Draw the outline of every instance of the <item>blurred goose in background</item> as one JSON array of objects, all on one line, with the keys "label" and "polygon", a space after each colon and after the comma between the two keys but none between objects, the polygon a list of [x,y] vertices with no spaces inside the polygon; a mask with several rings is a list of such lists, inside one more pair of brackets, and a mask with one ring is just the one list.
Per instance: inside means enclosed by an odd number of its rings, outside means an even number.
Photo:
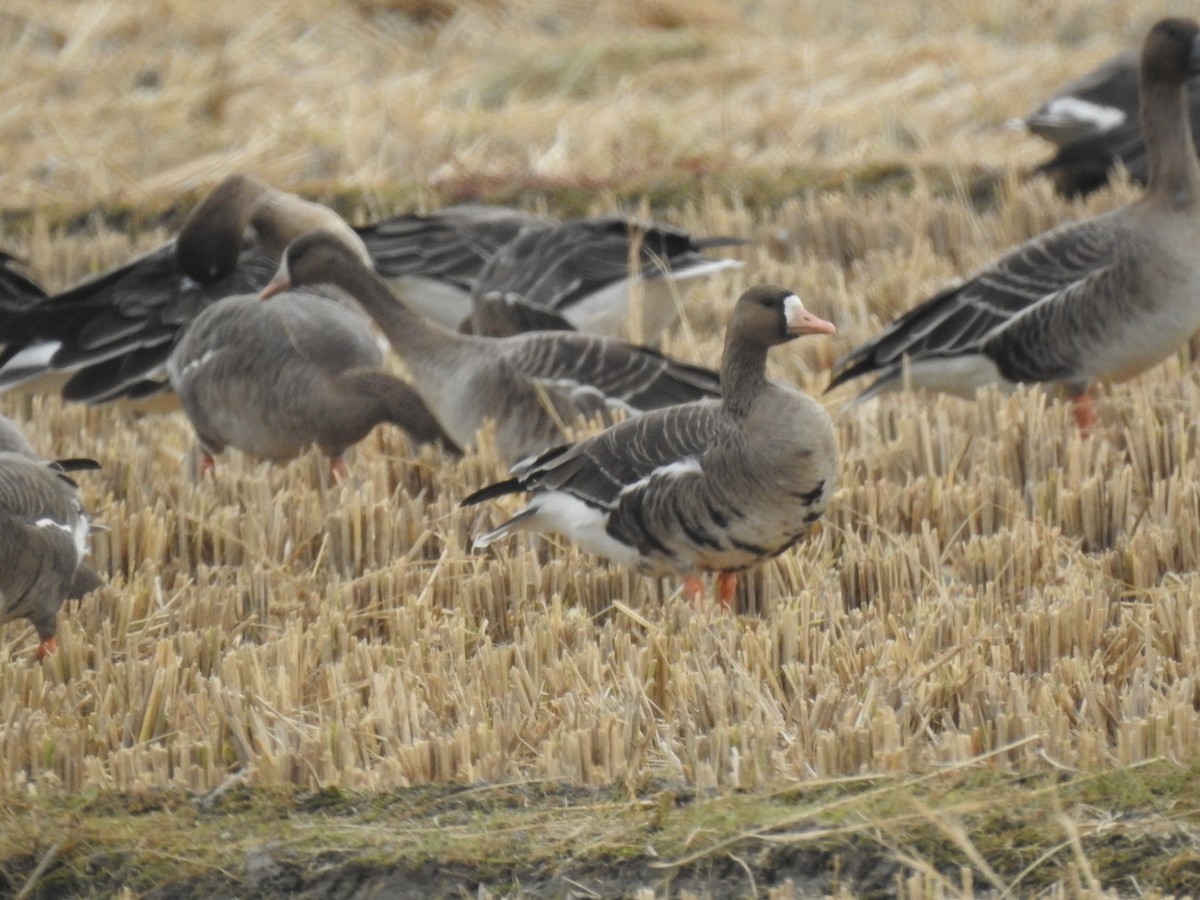
[{"label": "blurred goose in background", "polygon": [[1069,224],[1032,239],[965,283],[945,290],[902,316],[881,334],[837,362],[831,388],[872,371],[880,375],[860,398],[905,387],[927,388],[971,397],[984,384],[1059,383],[1074,401],[1077,421],[1086,428],[1095,422],[1088,388],[1097,380],[1129,378],[1160,362],[1200,327],[1200,169],[1192,139],[1184,87],[1187,77],[1200,72],[1200,31],[1191,19],[1166,19],[1157,23],[1146,36],[1140,67],[1142,116],[1149,162],[1149,181],[1145,194],[1135,202],[1084,222]]},{"label": "blurred goose in background", "polygon": [[[60,383],[64,399],[98,404],[118,399],[140,400],[167,389],[165,362],[177,337],[202,310],[223,297],[256,292],[270,279],[284,247],[294,236],[318,226],[354,235],[340,218],[326,208],[275,189],[252,176],[231,175],[216,186],[186,219],[177,238],[122,266],[85,281],[0,322],[0,333],[8,344],[0,360],[0,391],[33,380],[41,390]],[[251,241],[246,239],[247,228],[254,232]]]},{"label": "blurred goose in background", "polygon": [[563,441],[563,427],[580,416],[615,409],[635,412],[720,394],[717,373],[678,362],[651,350],[614,340],[570,332],[538,332],[502,338],[465,335],[428,319],[393,294],[388,284],[332,234],[319,231],[303,236],[288,247],[277,274],[261,295],[265,298],[290,288],[326,284],[343,289],[368,312],[406,364],[414,386],[452,441],[463,448],[473,445],[476,433],[487,418],[495,419],[498,451],[509,462],[537,453]]},{"label": "blurred goose in background", "polygon": [[[1149,177],[1149,166],[1141,122],[1138,74],[1139,56],[1134,50],[1112,58],[1065,87],[1021,122],[1031,132],[1058,146],[1056,155],[1038,167],[1036,172],[1050,177],[1059,193],[1065,196],[1085,195],[1105,185],[1111,172],[1121,163],[1135,182],[1145,185]],[[1187,88],[1194,141],[1200,141],[1200,81],[1191,79]]]},{"label": "blurred goose in background", "polygon": [[[361,440],[380,422],[401,426],[415,443],[435,443],[451,453],[459,452],[414,390],[405,382],[383,370],[385,356],[367,318],[317,289],[286,292],[274,303],[262,303],[255,294],[225,298],[204,310],[188,328],[166,362],[170,381],[196,431],[201,449],[200,474],[214,469],[214,456],[229,445],[256,457],[273,460],[291,459],[314,443],[330,458],[331,472],[340,479],[348,474],[342,453]],[[351,250],[365,263],[367,256],[360,240],[351,235],[357,246]]]},{"label": "blurred goose in background", "polygon": [[589,551],[652,576],[683,575],[687,594],[694,599],[704,590],[697,573],[718,571],[718,595],[723,607],[731,605],[738,573],[797,544],[821,516],[835,490],[839,471],[837,443],[832,423],[821,405],[798,389],[765,378],[768,349],[805,334],[834,334],[834,326],[806,311],[798,297],[784,288],[768,285],[751,288],[737,302],[727,331],[721,373],[723,397],[682,404],[620,423],[586,440],[552,449],[513,468],[514,478],[488,486],[464,499],[464,506],[518,491],[534,494],[527,506],[497,528],[474,539],[480,549],[517,530],[562,534]]},{"label": "blurred goose in background", "polygon": [[100,468],[93,460],[76,459],[45,463],[37,458],[26,439],[11,421],[0,415],[0,561],[0,625],[22,617],[33,623],[40,640],[36,658],[43,658],[56,650],[57,613],[66,599],[78,599],[103,584],[99,576],[81,561],[87,550],[88,521],[78,497],[77,485],[65,473]]}]

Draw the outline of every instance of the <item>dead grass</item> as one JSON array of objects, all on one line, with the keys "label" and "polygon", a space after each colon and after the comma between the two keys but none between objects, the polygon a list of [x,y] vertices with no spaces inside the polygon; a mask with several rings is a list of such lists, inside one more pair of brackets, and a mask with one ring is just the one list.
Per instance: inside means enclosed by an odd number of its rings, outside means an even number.
[{"label": "dead grass", "polygon": [[[93,537],[94,558],[110,585],[61,617],[59,655],[36,666],[28,627],[7,626],[0,654],[0,794],[14,810],[121,792],[211,793],[233,777],[253,789],[388,792],[404,787],[532,780],[642,794],[656,784],[762,798],[824,779],[885,776],[894,791],[945,769],[1047,779],[1064,772],[1086,779],[1159,760],[1196,764],[1200,658],[1200,473],[1195,416],[1200,382],[1184,353],[1100,401],[1101,428],[1080,437],[1064,406],[1038,389],[969,402],[899,395],[855,409],[832,397],[844,454],[844,484],[819,536],[752,578],[736,618],[688,607],[671,584],[650,582],[550,542],[511,540],[484,557],[468,553],[469,538],[504,511],[456,508],[460,498],[501,471],[487,451],[455,464],[381,430],[359,447],[347,487],[323,485],[316,457],[273,468],[230,455],[209,484],[186,480],[191,438],[183,419],[64,407],[54,398],[0,399],[46,455],[98,457],[105,470],[81,479],[88,503],[111,530]],[[730,299],[751,280],[789,283],[840,327],[836,341],[809,340],[775,355],[773,373],[819,392],[832,359],[899,312],[1028,235],[1131,197],[1127,186],[1074,206],[1014,177],[1042,151],[999,124],[1029,108],[1049,86],[1130,41],[1158,11],[1126,3],[892,5],[599,3],[589,13],[555,2],[292,4],[245,17],[245,5],[82,3],[66,8],[17,0],[0,13],[0,133],[7,240],[56,288],[161,241],[161,227],[124,235],[88,208],[161,210],[223,173],[242,167],[366,217],[392,211],[387,197],[427,202],[538,185],[576,190],[584,208],[610,208],[628,184],[669,203],[644,211],[700,232],[748,234],[747,269],[701,288],[669,350],[715,365]],[[906,872],[896,892],[962,895],[996,872],[1016,890],[1020,871],[985,834],[1003,829],[972,803],[997,801],[993,783],[948,819],[923,787],[899,810],[861,809],[857,826]],[[1053,813],[1029,800],[1048,824],[1038,846],[1072,862],[1036,883],[1062,890],[1113,877],[1086,807]],[[709,821],[672,849],[672,860],[748,839],[752,825]],[[821,171],[821,191],[763,181],[763,172]],[[997,172],[986,203],[972,202],[972,178],[984,166]],[[1162,891],[1190,889],[1187,878],[1154,882]],[[901,171],[902,184],[870,174]]]}]

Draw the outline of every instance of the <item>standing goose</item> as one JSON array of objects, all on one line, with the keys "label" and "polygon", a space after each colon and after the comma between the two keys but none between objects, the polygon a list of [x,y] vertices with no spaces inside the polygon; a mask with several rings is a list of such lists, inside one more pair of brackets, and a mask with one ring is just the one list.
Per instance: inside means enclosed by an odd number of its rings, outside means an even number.
[{"label": "standing goose", "polygon": [[614,340],[568,332],[537,332],[500,339],[463,334],[426,319],[393,294],[388,285],[333,235],[319,231],[303,236],[289,246],[276,276],[261,294],[265,298],[290,287],[329,284],[345,290],[374,319],[411,372],[413,384],[453,442],[462,447],[471,446],[485,418],[495,419],[498,451],[509,462],[539,453],[563,440],[563,425],[578,417],[616,407],[638,412],[720,393],[716,372],[677,362],[654,351]]},{"label": "standing goose", "polygon": [[784,288],[768,285],[751,288],[737,301],[727,332],[721,373],[723,396],[659,410],[618,424],[581,442],[556,448],[514,467],[512,479],[483,488],[465,499],[463,506],[522,490],[534,493],[530,504],[502,525],[474,540],[479,549],[512,532],[527,530],[563,534],[587,550],[652,576],[683,575],[687,593],[694,598],[703,590],[697,573],[718,571],[718,595],[723,606],[729,607],[736,587],[736,573],[788,549],[804,536],[825,510],[838,481],[838,450],[832,422],[819,403],[792,386],[766,379],[767,350],[805,334],[833,334],[835,326],[807,312],[798,297]]},{"label": "standing goose", "polygon": [[[119,399],[139,400],[161,392],[168,386],[164,365],[179,334],[206,308],[224,296],[257,292],[269,279],[286,244],[297,234],[321,226],[353,236],[344,222],[329,209],[276,190],[252,176],[233,175],[220,182],[186,219],[177,238],[130,262],[0,320],[0,335],[8,343],[0,359],[0,390],[41,379],[65,380],[61,395],[69,400],[99,404]],[[253,240],[246,242],[247,229],[253,230]]]},{"label": "standing goose", "polygon": [[46,463],[37,459],[21,432],[6,418],[0,415],[0,561],[0,625],[21,617],[30,620],[41,639],[36,653],[39,660],[56,650],[56,615],[64,600],[80,598],[102,584],[98,574],[80,562],[87,549],[88,521],[80,503],[76,486],[66,472],[100,468],[93,460],[77,459]]},{"label": "standing goose", "polygon": [[[1141,126],[1137,53],[1131,51],[1114,57],[1065,87],[1022,122],[1030,131],[1058,146],[1057,154],[1035,170],[1050,178],[1058,192],[1065,196],[1085,195],[1103,186],[1119,162],[1136,182],[1146,185],[1148,178],[1148,159]],[[1194,141],[1200,139],[1200,81],[1193,79],[1186,85]]]},{"label": "standing goose", "polygon": [[944,291],[908,312],[881,334],[837,362],[831,387],[873,371],[880,376],[860,397],[912,385],[971,397],[984,384],[1060,383],[1075,403],[1076,420],[1085,428],[1096,422],[1088,389],[1097,380],[1130,378],[1161,361],[1200,327],[1200,171],[1189,125],[1184,87],[1187,77],[1200,71],[1200,29],[1192,19],[1164,19],[1153,26],[1146,38],[1141,60],[1141,107],[1151,174],[1145,194],[1135,202],[1092,219],[1062,227],[1032,239],[968,282]]}]

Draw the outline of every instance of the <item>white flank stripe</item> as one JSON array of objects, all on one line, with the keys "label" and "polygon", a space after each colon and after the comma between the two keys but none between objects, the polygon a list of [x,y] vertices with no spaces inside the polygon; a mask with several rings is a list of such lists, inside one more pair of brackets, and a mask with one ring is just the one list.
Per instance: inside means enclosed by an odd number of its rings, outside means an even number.
[{"label": "white flank stripe", "polygon": [[624,495],[642,488],[652,479],[657,477],[665,479],[676,479],[691,475],[702,475],[702,468],[698,459],[694,457],[689,457],[656,468],[647,475],[623,487],[620,493]]}]

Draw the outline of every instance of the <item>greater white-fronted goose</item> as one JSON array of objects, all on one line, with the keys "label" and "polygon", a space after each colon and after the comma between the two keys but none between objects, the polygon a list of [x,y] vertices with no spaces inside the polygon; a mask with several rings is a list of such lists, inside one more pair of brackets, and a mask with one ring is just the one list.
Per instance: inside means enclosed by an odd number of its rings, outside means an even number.
[{"label": "greater white-fronted goose", "polygon": [[971,397],[981,385],[1041,382],[1060,384],[1076,403],[1076,418],[1084,428],[1094,421],[1088,386],[1097,380],[1130,378],[1161,361],[1200,327],[1200,171],[1188,121],[1184,81],[1200,69],[1200,32],[1192,19],[1164,19],[1147,34],[1141,62],[1142,112],[1151,173],[1145,195],[1131,204],[1087,221],[1068,225],[1032,239],[974,278],[939,294],[908,312],[881,334],[837,362],[831,387],[873,371],[880,376],[861,396],[912,385]]},{"label": "greater white-fronted goose", "polygon": [[88,522],[79,499],[76,485],[66,472],[100,468],[93,460],[77,459],[46,463],[36,459],[27,441],[11,423],[1,417],[4,449],[0,451],[0,570],[0,625],[21,617],[30,620],[39,635],[38,659],[56,650],[56,615],[65,600],[80,598],[103,583],[97,574],[81,562],[87,550]]},{"label": "greater white-fronted goose", "polygon": [[461,447],[473,446],[477,431],[487,418],[495,419],[498,451],[511,462],[540,452],[563,441],[563,425],[581,416],[616,408],[637,412],[720,393],[716,372],[674,361],[656,352],[619,341],[571,332],[535,332],[501,339],[462,334],[425,318],[392,293],[389,285],[330,234],[318,231],[296,240],[288,249],[276,277],[261,294],[265,297],[291,287],[326,284],[340,288],[356,300],[376,322],[409,369],[414,386],[452,440]]},{"label": "greater white-fronted goose", "polygon": [[[1131,51],[1117,55],[1064,88],[1021,122],[1032,132],[1058,146],[1056,155],[1038,167],[1036,172],[1051,178],[1058,192],[1066,196],[1085,195],[1103,186],[1119,162],[1139,184],[1145,184],[1150,176],[1141,125],[1138,74],[1138,53]],[[1200,140],[1200,81],[1192,78],[1187,87],[1194,142]]]},{"label": "greater white-fronted goose", "polygon": [[368,321],[357,311],[328,296],[309,291],[290,291],[273,303],[262,303],[255,294],[225,298],[204,310],[188,328],[166,362],[170,381],[196,431],[201,448],[200,473],[213,469],[213,456],[229,446],[263,459],[286,460],[315,443],[330,459],[334,475],[345,476],[344,450],[363,439],[379,423],[390,423],[403,428],[416,443],[436,443],[451,452],[458,452],[418,395],[407,383],[381,369],[386,360]]},{"label": "greater white-fronted goose", "polygon": [[501,526],[475,539],[477,549],[513,532],[525,530],[563,534],[587,550],[652,576],[684,575],[687,592],[694,597],[702,590],[697,573],[716,570],[721,603],[730,605],[738,572],[784,551],[801,539],[822,514],[836,488],[839,470],[836,436],[831,421],[821,405],[798,389],[765,378],[768,349],[804,334],[832,334],[835,326],[807,312],[798,297],[784,288],[767,285],[750,288],[737,302],[727,331],[721,373],[723,394],[720,400],[701,400],[650,413],[618,424],[579,443],[558,447],[513,468],[514,478],[480,489],[462,502],[467,505],[523,490],[534,494],[528,505]]},{"label": "greater white-fronted goose", "polygon": [[227,296],[257,292],[271,277],[284,247],[294,236],[319,226],[354,236],[339,216],[324,207],[277,190],[249,175],[232,175],[220,182],[188,216],[177,238],[132,261],[6,317],[0,324],[6,347],[0,359],[0,390],[34,380],[49,379],[68,400],[99,404],[116,399],[140,400],[167,388],[165,362],[177,337],[204,308]]},{"label": "greater white-fronted goose", "polygon": [[[605,216],[528,226],[491,257],[480,273],[475,293],[476,307],[461,327],[465,332],[503,336],[546,325],[545,315],[560,317],[572,328],[586,333],[656,343],[664,330],[678,318],[681,300],[694,280],[743,265],[736,260],[704,256],[705,249],[745,242],[731,236],[696,239],[684,231],[664,225],[642,223],[619,216]],[[479,304],[496,295],[505,298],[505,305],[480,311]],[[521,300],[533,309],[521,310]]]}]

